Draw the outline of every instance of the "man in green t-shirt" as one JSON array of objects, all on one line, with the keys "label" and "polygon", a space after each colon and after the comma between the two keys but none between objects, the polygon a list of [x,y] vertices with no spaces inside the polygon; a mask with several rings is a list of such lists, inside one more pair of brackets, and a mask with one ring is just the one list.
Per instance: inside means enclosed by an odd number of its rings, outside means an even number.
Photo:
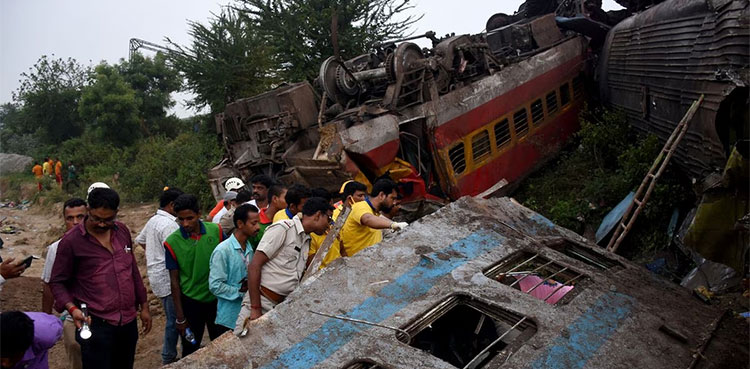
[{"label": "man in green t-shirt", "polygon": [[[215,325],[217,306],[216,297],[210,292],[208,284],[211,254],[219,243],[223,240],[223,235],[220,225],[200,221],[200,207],[196,197],[189,194],[183,194],[176,198],[173,206],[180,228],[169,236],[164,243],[166,267],[170,274],[171,290],[176,312],[176,326],[181,336],[183,357],[197,350],[200,346],[205,327],[207,327],[210,339],[216,339],[221,332]],[[194,338],[194,343],[189,342],[185,337],[187,327],[192,331]]]}]

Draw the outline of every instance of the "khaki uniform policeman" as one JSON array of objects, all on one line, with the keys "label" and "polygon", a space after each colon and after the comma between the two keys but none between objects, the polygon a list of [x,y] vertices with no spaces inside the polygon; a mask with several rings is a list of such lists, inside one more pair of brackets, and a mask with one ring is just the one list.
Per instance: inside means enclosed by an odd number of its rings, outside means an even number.
[{"label": "khaki uniform policeman", "polygon": [[[326,201],[320,198],[311,198],[305,205],[302,212],[291,219],[284,220],[274,223],[267,228],[256,250],[248,275],[249,293],[245,295],[234,333],[239,334],[243,329],[246,320],[253,315],[257,317],[268,312],[285,299],[299,284],[306,267],[310,242],[309,233],[325,234],[330,222],[330,217],[333,207]],[[253,295],[260,297],[258,306],[252,303]]]}]

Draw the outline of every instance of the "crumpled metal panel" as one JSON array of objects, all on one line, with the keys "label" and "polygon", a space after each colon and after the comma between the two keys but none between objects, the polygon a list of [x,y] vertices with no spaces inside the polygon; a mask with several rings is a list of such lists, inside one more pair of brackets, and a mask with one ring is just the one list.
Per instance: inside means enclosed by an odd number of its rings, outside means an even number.
[{"label": "crumpled metal panel", "polygon": [[656,134],[663,140],[667,139],[692,102],[705,93],[705,100],[690,125],[689,130],[677,150],[674,161],[694,177],[699,178],[721,169],[726,159],[725,148],[717,133],[716,125],[729,124],[715,121],[721,103],[736,87],[748,85],[747,67],[750,62],[750,30],[748,26],[748,1],[671,0],[662,3],[625,20],[613,28],[604,47],[600,73],[600,90],[604,101],[625,111],[631,123],[640,130]]},{"label": "crumpled metal panel", "polygon": [[[400,341],[397,333],[392,330],[316,315],[312,311],[355,318],[404,329],[451,296],[460,296],[531,320],[536,328],[532,335],[510,353],[500,352],[483,368],[686,368],[692,360],[693,349],[701,345],[710,324],[721,312],[715,307],[702,304],[680,287],[615,254],[608,253],[573,232],[555,225],[547,219],[507,198],[485,200],[465,197],[413,223],[400,233],[386,235],[385,240],[350,257],[340,258],[307,280],[276,308],[250,324],[247,336],[240,338],[228,333],[169,368],[345,368],[349,362],[364,360],[388,368],[454,368],[451,364]],[[488,271],[519,252],[534,253],[583,275],[586,280],[575,285],[575,296],[556,306],[486,276]],[[556,248],[562,239],[605,265],[597,266]],[[663,325],[685,337],[684,343],[664,332]]]}]

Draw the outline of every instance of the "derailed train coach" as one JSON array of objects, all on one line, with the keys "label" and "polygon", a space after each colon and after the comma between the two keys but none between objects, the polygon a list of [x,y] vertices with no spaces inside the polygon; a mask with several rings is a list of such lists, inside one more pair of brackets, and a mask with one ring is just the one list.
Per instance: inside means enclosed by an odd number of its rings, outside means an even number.
[{"label": "derailed train coach", "polygon": [[[329,58],[321,66],[318,78],[312,83],[304,82],[284,85],[263,94],[231,103],[216,118],[216,127],[223,139],[226,158],[209,173],[215,196],[221,195],[223,181],[238,174],[247,177],[255,173],[274,173],[284,182],[305,184],[337,191],[341,183],[352,178],[369,185],[381,176],[388,176],[400,183],[405,207],[423,205],[432,201],[442,204],[460,197],[495,190],[508,183],[512,186],[555,153],[578,128],[578,112],[583,105],[585,72],[591,55],[587,38],[577,33],[559,29],[554,13],[515,21],[477,35],[453,35],[438,39],[431,31],[422,36],[431,39],[433,47],[422,49],[408,39],[375,45],[371,52],[347,61]],[[559,7],[557,15],[575,15],[578,2],[567,2],[573,5]]]},{"label": "derailed train coach", "polygon": [[690,124],[686,135],[674,154],[675,162],[697,182],[723,169],[733,148],[738,142],[750,138],[750,109],[748,89],[750,81],[750,8],[747,0],[673,0],[662,2],[618,23],[609,33],[602,52],[599,68],[600,95],[603,101],[624,111],[632,125],[643,132],[657,134],[663,141],[668,138],[692,102],[704,93],[705,99]]},{"label": "derailed train coach", "polygon": [[277,307],[247,325],[247,334],[241,337],[227,333],[196,352],[169,366],[173,368],[327,368],[335,369],[390,368],[692,368],[701,363],[724,368],[746,366],[746,357],[721,357],[721,349],[727,340],[714,332],[726,314],[718,307],[707,305],[690,296],[690,292],[613,253],[607,252],[573,232],[555,225],[542,216],[506,198],[480,199],[466,196],[411,224],[407,229],[349,258],[340,258],[307,279]]}]

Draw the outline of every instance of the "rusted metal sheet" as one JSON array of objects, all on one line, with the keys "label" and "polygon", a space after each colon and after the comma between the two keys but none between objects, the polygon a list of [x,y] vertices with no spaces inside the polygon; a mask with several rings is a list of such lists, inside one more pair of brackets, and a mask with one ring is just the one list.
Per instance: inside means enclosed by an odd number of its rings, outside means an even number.
[{"label": "rusted metal sheet", "polygon": [[750,62],[750,28],[748,24],[748,1],[670,0],[655,6],[623,21],[613,28],[605,44],[600,71],[600,90],[603,100],[625,111],[632,125],[644,132],[653,133],[665,141],[692,101],[705,93],[705,102],[699,110],[675,156],[676,162],[692,176],[699,179],[722,168],[735,138],[747,134],[747,110],[748,66]]},{"label": "rusted metal sheet", "polygon": [[[701,346],[712,323],[722,312],[691,297],[688,291],[615,254],[606,252],[571,231],[555,225],[542,216],[506,198],[486,200],[464,197],[352,257],[340,258],[301,284],[281,305],[249,325],[249,333],[241,339],[228,333],[169,368],[356,368],[358,364],[388,368],[451,368],[467,366],[480,368],[686,368],[693,359],[693,349]],[[562,297],[557,291],[566,286]]]}]

